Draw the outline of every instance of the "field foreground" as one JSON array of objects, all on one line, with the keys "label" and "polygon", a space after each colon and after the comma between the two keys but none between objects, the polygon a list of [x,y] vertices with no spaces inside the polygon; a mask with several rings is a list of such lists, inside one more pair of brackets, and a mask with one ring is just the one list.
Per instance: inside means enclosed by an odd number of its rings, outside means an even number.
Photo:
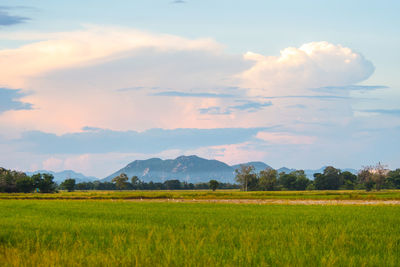
[{"label": "field foreground", "polygon": [[354,206],[258,205],[199,203],[176,203],[120,201],[17,200],[0,200],[0,253],[1,265],[8,266],[133,266],[254,266],[258,265],[303,266],[400,266],[400,206]]}]

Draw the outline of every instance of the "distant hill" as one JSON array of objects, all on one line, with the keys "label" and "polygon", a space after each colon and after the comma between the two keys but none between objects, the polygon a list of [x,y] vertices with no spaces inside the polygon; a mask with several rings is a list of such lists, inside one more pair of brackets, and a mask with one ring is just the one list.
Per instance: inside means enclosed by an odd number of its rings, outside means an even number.
[{"label": "distant hill", "polygon": [[201,158],[193,155],[194,156],[181,156],[175,159],[170,159],[164,160],[157,158],[153,158],[146,160],[137,160],[130,163],[125,167],[101,180],[104,181],[111,181],[112,178],[122,173],[126,174],[130,177],[137,176],[142,180],[147,182],[151,181],[156,182],[160,182],[172,179],[177,179],[194,183],[199,182],[207,182],[211,179],[216,179],[222,182],[233,182],[234,178],[234,168],[220,161]]},{"label": "distant hill", "polygon": [[[229,165],[221,161],[205,159],[194,155],[190,156],[181,156],[175,159],[169,159],[163,160],[159,158],[152,158],[145,160],[135,160],[123,168],[100,180],[95,177],[85,176],[84,174],[69,170],[58,172],[44,170],[40,170],[33,172],[26,172],[27,176],[38,173],[50,173],[55,177],[54,181],[60,184],[67,178],[71,178],[75,179],[77,183],[99,181],[105,182],[106,181],[110,182],[115,177],[122,173],[126,173],[130,179],[133,176],[138,176],[140,180],[147,182],[162,182],[166,180],[177,179],[181,181],[186,181],[192,183],[207,182],[213,178],[221,182],[231,183],[235,183],[235,169],[239,169],[241,165],[251,165],[255,167],[256,174],[261,171],[272,167],[263,162],[256,161],[233,165]],[[322,173],[325,167],[318,169],[308,169],[304,170],[306,175],[309,179],[314,179],[313,174],[318,172]],[[282,167],[277,169],[278,173],[282,172],[289,173],[297,169]],[[353,169],[344,169],[341,171],[349,171],[357,175],[357,170]]]},{"label": "distant hill", "polygon": [[98,181],[99,179],[95,177],[85,176],[84,174],[75,172],[71,170],[67,170],[59,172],[55,172],[46,170],[36,170],[38,171],[30,172],[26,172],[26,174],[30,176],[34,174],[41,173],[48,173],[53,175],[54,177],[54,181],[59,184],[63,182],[66,179],[71,178],[76,180],[76,183]]},{"label": "distant hill", "polygon": [[[250,165],[254,166],[257,173],[262,170],[272,167],[262,162],[251,162],[233,165],[231,166],[223,162],[216,160],[209,160],[194,155],[190,156],[181,156],[175,159],[171,159],[163,160],[159,158],[153,158],[145,160],[135,160],[123,168],[102,179],[102,181],[110,181],[116,176],[122,173],[128,174],[128,177],[137,176],[142,180],[146,182],[162,182],[166,180],[176,179],[193,183],[203,182],[207,182],[211,179],[215,179],[224,182],[234,183],[235,173],[235,169],[240,168],[240,165]],[[323,168],[315,170],[305,170],[306,176],[313,180],[313,174],[317,172],[322,172]],[[284,172],[288,173],[296,170],[284,167],[283,167],[276,170],[279,172]],[[351,172],[356,173],[356,170],[351,170]]]}]

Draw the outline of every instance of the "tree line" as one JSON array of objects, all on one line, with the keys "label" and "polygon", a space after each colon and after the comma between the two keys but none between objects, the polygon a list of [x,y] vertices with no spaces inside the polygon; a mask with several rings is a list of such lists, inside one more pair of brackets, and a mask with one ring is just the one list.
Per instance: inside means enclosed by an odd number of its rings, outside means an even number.
[{"label": "tree line", "polygon": [[100,181],[76,183],[76,180],[71,178],[65,180],[59,185],[54,182],[54,176],[51,174],[37,174],[29,176],[22,172],[0,168],[0,192],[11,193],[28,193],[32,192],[45,193],[52,193],[61,190],[73,191],[76,190],[194,190],[211,189],[215,190],[217,187],[221,189],[238,189],[240,185],[227,183],[220,183],[214,180],[207,183],[195,183],[182,182],[178,180],[167,180],[163,182],[148,182],[141,181],[136,175],[129,180],[126,174],[121,174],[114,178],[112,182],[102,182]]},{"label": "tree line", "polygon": [[287,173],[283,172],[279,173],[275,170],[270,168],[263,170],[256,174],[253,166],[242,165],[236,172],[235,181],[240,184],[241,190],[246,191],[264,191],[287,190],[343,190],[364,189],[368,191],[374,189],[378,190],[383,189],[400,189],[400,168],[392,171],[387,169],[379,163],[373,166],[366,166],[356,175],[348,171],[343,172],[339,169],[329,166],[324,169],[322,173],[314,173],[314,180],[309,180],[303,170],[298,170]]},{"label": "tree line", "polygon": [[[183,182],[179,180],[175,179],[171,180],[167,180],[163,182],[152,182],[154,181],[146,182],[141,180],[136,176],[129,178],[125,173],[121,173],[121,174],[113,178],[111,182],[99,182],[101,181],[79,183],[75,185],[74,189],[77,190],[198,190],[213,189],[215,185],[212,181],[208,182],[200,183],[193,183]],[[239,189],[239,185],[235,184],[227,183],[223,183],[217,182],[220,189]]]},{"label": "tree line", "polygon": [[57,191],[57,184],[53,181],[54,177],[50,174],[35,174],[31,176],[27,176],[25,173],[16,171],[8,170],[0,167],[0,192],[5,192],[9,193],[18,192],[28,193],[34,191],[44,193],[51,193]]},{"label": "tree line", "polygon": [[146,182],[142,181],[136,176],[129,178],[124,172],[113,178],[111,182],[99,182],[101,181],[76,183],[76,179],[67,179],[59,185],[55,183],[53,175],[49,174],[36,174],[29,176],[22,172],[0,168],[0,192],[5,192],[9,193],[18,192],[28,193],[30,192],[51,193],[61,189],[70,191],[79,190],[194,190],[209,189],[213,190],[220,189],[240,189],[244,191],[266,191],[289,190],[343,190],[364,189],[368,191],[374,189],[378,190],[383,189],[400,189],[400,169],[390,171],[383,165],[379,163],[374,166],[368,166],[359,171],[357,175],[347,171],[342,172],[341,170],[330,166],[326,167],[323,172],[314,174],[314,180],[308,179],[303,170],[298,170],[287,173],[283,172],[279,173],[273,169],[266,169],[256,173],[254,167],[243,165],[235,171],[236,175],[235,180],[238,184],[221,183],[216,180],[211,180],[206,183],[194,183],[182,182],[178,180],[167,180],[163,182]]}]

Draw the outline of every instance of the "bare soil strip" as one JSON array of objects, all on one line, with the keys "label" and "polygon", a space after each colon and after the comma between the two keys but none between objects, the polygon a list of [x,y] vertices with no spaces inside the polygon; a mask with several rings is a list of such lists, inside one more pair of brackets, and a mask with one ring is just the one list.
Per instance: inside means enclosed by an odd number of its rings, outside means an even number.
[{"label": "bare soil strip", "polygon": [[215,203],[238,204],[243,204],[274,205],[400,205],[400,200],[293,200],[271,199],[130,199],[126,201],[143,202],[160,202],[183,203]]}]

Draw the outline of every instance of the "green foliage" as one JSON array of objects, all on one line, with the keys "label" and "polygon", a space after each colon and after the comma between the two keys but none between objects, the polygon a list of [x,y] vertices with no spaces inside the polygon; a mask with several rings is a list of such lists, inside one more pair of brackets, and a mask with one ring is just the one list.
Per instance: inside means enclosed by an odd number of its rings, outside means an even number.
[{"label": "green foliage", "polygon": [[346,171],[341,173],[343,184],[342,188],[345,189],[351,190],[355,189],[355,185],[357,184],[357,175],[355,175],[352,173],[348,171]]},{"label": "green foliage", "polygon": [[257,183],[258,183],[256,174],[254,172],[255,169],[254,166],[249,165],[241,165],[240,168],[235,170],[236,176],[234,180],[240,184],[243,191],[247,191],[253,189],[254,191],[257,187]]},{"label": "green foliage", "polygon": [[112,182],[116,184],[117,189],[121,190],[126,189],[127,189],[128,185],[128,180],[129,180],[128,176],[124,173],[121,173],[121,174],[117,176],[112,179]]},{"label": "green foliage", "polygon": [[265,170],[260,171],[258,179],[258,189],[264,191],[271,191],[276,190],[277,184],[277,171],[273,169],[270,168]]},{"label": "green foliage", "polygon": [[178,180],[167,180],[165,183],[166,189],[171,190],[177,190],[181,189],[181,182]]},{"label": "green foliage", "polygon": [[44,174],[39,173],[32,176],[32,177],[34,188],[38,188],[41,193],[51,193],[56,191],[56,185],[54,181],[53,180],[54,178],[52,174],[48,174],[44,173]]},{"label": "green foliage", "polygon": [[291,190],[305,190],[307,187],[311,182],[306,176],[303,170],[297,170],[287,174],[283,172],[279,174],[279,183],[284,189]]},{"label": "green foliage", "polygon": [[166,203],[139,203],[116,201],[34,201],[30,200],[18,201],[0,201],[0,245],[1,265],[8,266],[398,266],[400,261],[400,248],[398,244],[400,237],[400,206],[317,206],[210,204]]},{"label": "green foliage", "polygon": [[400,168],[397,169],[392,171],[391,170],[388,174],[388,179],[387,177],[388,182],[392,188],[400,189]]},{"label": "green foliage", "polygon": [[210,190],[211,188],[213,192],[214,191],[219,187],[219,182],[215,180],[210,180],[209,183]]},{"label": "green foliage", "polygon": [[68,191],[69,192],[71,192],[75,190],[75,187],[76,183],[75,179],[66,179],[65,181],[64,179],[64,183],[63,181],[60,186],[64,189]]},{"label": "green foliage", "polygon": [[318,190],[337,190],[343,183],[343,177],[342,177],[340,169],[337,169],[331,166],[329,166],[325,168],[323,173],[321,175],[320,173],[314,174],[314,180],[315,188]]},{"label": "green foliage", "polygon": [[134,189],[137,189],[137,186],[140,182],[139,178],[137,177],[139,176],[132,176],[131,181],[131,183]]},{"label": "green foliage", "polygon": [[16,187],[18,192],[29,193],[33,191],[34,190],[34,186],[33,181],[31,177],[25,176],[26,177],[22,177],[17,180],[16,181]]}]

